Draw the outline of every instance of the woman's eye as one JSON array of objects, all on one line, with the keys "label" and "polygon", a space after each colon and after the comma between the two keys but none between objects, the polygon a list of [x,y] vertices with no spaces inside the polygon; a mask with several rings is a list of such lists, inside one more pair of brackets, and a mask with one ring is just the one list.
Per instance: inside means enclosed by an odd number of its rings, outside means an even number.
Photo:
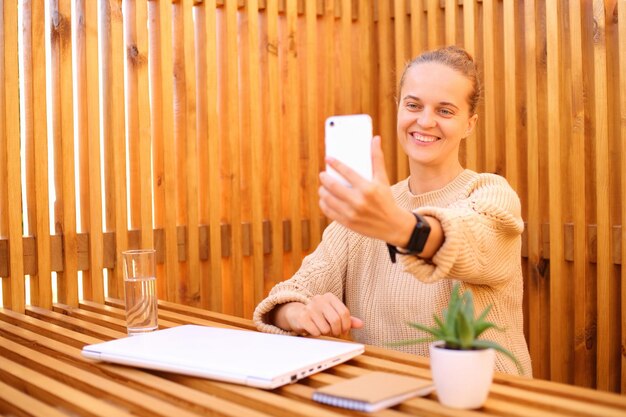
[{"label": "woman's eye", "polygon": [[455,114],[450,110],[445,108],[444,108],[440,110],[440,113],[445,116],[451,116]]},{"label": "woman's eye", "polygon": [[417,103],[407,103],[407,108],[411,110],[417,110],[421,108]]}]

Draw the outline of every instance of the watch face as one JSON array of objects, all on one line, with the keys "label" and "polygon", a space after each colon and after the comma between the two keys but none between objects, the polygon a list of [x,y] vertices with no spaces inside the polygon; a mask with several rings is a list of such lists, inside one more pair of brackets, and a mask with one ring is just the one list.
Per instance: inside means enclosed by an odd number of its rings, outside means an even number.
[{"label": "watch face", "polygon": [[411,253],[416,253],[418,254],[422,252],[430,232],[430,227],[427,221],[424,220],[419,214],[413,213],[416,218],[417,222],[414,229],[410,239],[409,244],[407,248]]}]

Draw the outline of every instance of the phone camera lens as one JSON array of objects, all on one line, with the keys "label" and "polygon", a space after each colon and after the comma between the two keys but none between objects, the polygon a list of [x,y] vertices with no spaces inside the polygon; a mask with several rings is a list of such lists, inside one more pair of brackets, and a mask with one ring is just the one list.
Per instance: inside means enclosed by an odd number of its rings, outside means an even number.
[{"label": "phone camera lens", "polygon": [[329,125],[332,127],[334,126],[334,121],[330,121]]}]

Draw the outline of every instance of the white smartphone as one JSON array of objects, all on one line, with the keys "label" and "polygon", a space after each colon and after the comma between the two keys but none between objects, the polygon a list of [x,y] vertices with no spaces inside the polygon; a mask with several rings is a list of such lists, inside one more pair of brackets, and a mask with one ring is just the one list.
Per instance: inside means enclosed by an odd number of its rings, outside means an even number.
[{"label": "white smartphone", "polygon": [[[372,180],[372,165],[371,144],[373,135],[372,120],[370,116],[366,114],[357,114],[355,115],[332,116],[326,119],[325,126],[325,141],[326,155],[335,158],[351,168],[364,178],[370,181]],[[350,184],[340,174],[326,164],[326,171],[346,185]]]}]

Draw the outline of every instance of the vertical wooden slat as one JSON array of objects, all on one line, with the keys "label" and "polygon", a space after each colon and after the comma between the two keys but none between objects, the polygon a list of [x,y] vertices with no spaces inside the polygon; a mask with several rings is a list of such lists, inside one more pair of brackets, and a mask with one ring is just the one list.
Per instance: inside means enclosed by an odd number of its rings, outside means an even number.
[{"label": "vertical wooden slat", "polygon": [[[100,69],[101,77],[99,85],[99,92],[101,107],[101,130],[103,174],[104,178],[103,191],[104,213],[104,231],[114,231],[114,213],[110,207],[114,203],[112,190],[113,186],[111,179],[112,163],[112,144],[111,107],[110,103],[111,99],[110,83],[111,77],[111,61],[110,57],[111,51],[111,11],[108,2],[103,1],[98,3],[98,52],[100,59]],[[106,291],[108,295],[114,297],[118,295],[117,281],[113,275],[114,269],[107,269],[107,286]]]},{"label": "vertical wooden slat", "polygon": [[352,21],[351,16],[351,0],[340,0],[339,4],[341,8],[340,33],[341,66],[340,75],[340,80],[342,87],[337,98],[339,102],[338,110],[339,114],[345,114],[350,112],[350,102],[353,90],[353,70],[352,55],[351,51],[352,47],[351,26]]},{"label": "vertical wooden slat", "polygon": [[[163,178],[164,169],[163,134],[163,77],[161,65],[161,48],[160,3],[152,0],[147,2],[148,58],[148,63],[150,98],[150,136],[152,140],[152,169],[153,175],[152,179],[154,216],[154,228],[164,228],[165,218],[165,196]],[[157,293],[159,298],[167,299],[167,278],[164,264],[157,263]]]},{"label": "vertical wooden slat", "polygon": [[24,312],[25,302],[22,231],[21,206],[22,199],[19,117],[18,82],[18,40],[17,9],[12,1],[2,2],[2,20],[0,24],[2,36],[0,54],[0,78],[2,82],[0,101],[0,144],[7,152],[0,156],[2,164],[0,168],[1,175],[0,187],[6,187],[3,193],[7,203],[0,203],[4,221],[3,232],[8,233],[9,243],[9,263],[10,269],[8,277],[3,278],[3,305],[17,312]]},{"label": "vertical wooden slat", "polygon": [[[21,20],[19,27],[19,41],[22,46],[20,55],[18,59],[19,83],[20,123],[20,132],[21,156],[23,160],[22,166],[24,183],[22,184],[23,192],[23,218],[24,222],[23,229],[23,235],[31,235],[36,223],[35,186],[33,120],[34,116],[32,111],[33,93],[32,41],[31,2],[27,1],[18,2],[19,13]],[[36,278],[30,280],[31,293],[35,290],[34,302],[37,302]]]},{"label": "vertical wooden slat", "polygon": [[[406,4],[404,0],[396,0],[394,3],[394,21],[395,57],[395,79],[394,84],[398,84],[406,63],[408,59],[407,54],[407,46],[405,41],[406,37],[406,14],[407,16]],[[403,179],[407,177],[409,173],[407,155],[403,152],[399,150],[397,153],[396,164],[396,179]]]},{"label": "vertical wooden slat", "polygon": [[544,358],[533,362],[533,372],[535,377],[547,378],[549,374],[548,369],[550,361],[549,351],[547,351],[545,321],[540,319],[546,315],[541,302],[540,293],[543,287],[540,282],[543,278],[538,268],[542,259],[542,247],[540,190],[539,130],[538,125],[537,58],[540,53],[537,43],[537,9],[535,0],[530,0],[525,3],[525,25],[526,73],[527,141],[528,190],[527,203],[528,264],[529,262],[527,286],[526,290],[528,301],[527,320],[529,332],[529,350],[532,358]]},{"label": "vertical wooden slat", "polygon": [[[324,82],[319,77],[318,45],[317,14],[316,2],[307,2],[305,12],[306,36],[306,46],[307,62],[305,75],[306,83],[305,87],[307,112],[305,112],[306,122],[306,130],[312,136],[308,143],[309,165],[306,186],[309,191],[309,196],[310,240],[309,250],[311,251],[317,246],[321,239],[320,224],[320,213],[317,195],[310,192],[319,188],[318,176],[320,169],[320,150],[324,141],[324,127],[323,120],[319,117],[320,105],[318,94],[319,85]],[[361,96],[363,112],[369,113],[371,108],[365,94]],[[363,70],[364,83],[370,86],[371,78],[370,66]],[[360,52],[369,53],[371,45],[366,42]],[[365,5],[359,9],[360,13],[371,9],[369,5]],[[364,36],[369,36],[371,32],[367,31]],[[370,62],[366,58],[365,62]]]},{"label": "vertical wooden slat", "polygon": [[[4,3],[0,6],[0,32],[2,35],[0,38],[0,133],[0,237],[7,237],[9,233],[8,218],[8,167],[7,158],[8,144],[6,106],[6,92],[5,49],[5,45],[7,38],[6,33]],[[10,279],[7,274],[1,274],[6,278],[0,280],[2,283],[2,300],[3,306],[10,307],[11,303],[11,293]]]},{"label": "vertical wooden slat", "polygon": [[548,182],[550,193],[549,214],[550,226],[549,230],[550,242],[550,334],[551,378],[557,381],[564,382],[568,380],[568,369],[572,359],[566,355],[569,332],[567,323],[562,323],[562,318],[568,316],[567,305],[563,297],[568,282],[564,275],[563,235],[562,178],[561,155],[561,145],[560,96],[561,89],[560,68],[562,56],[560,37],[559,2],[554,2],[546,5],[547,49],[547,91],[548,107],[554,111],[548,119],[548,155],[549,159]]},{"label": "vertical wooden slat", "polygon": [[[626,92],[626,58],[626,17],[626,0],[619,0],[617,5],[618,15],[623,18],[618,19],[619,71],[622,76],[619,77],[620,95],[620,141],[622,145],[621,154],[621,229],[621,257],[622,261],[621,268],[621,279],[622,283],[626,282],[626,203],[623,202],[626,200],[626,148],[624,147],[626,143]],[[626,305],[623,304],[626,299],[626,285],[621,285],[621,298],[622,302],[621,313],[621,323],[622,345],[626,345]],[[622,357],[621,366],[621,394],[626,393],[626,361]]]},{"label": "vertical wooden slat", "polygon": [[[476,42],[476,0],[464,0],[463,5],[463,25],[464,47],[472,56],[475,60],[477,47]],[[476,129],[474,129],[470,136],[465,139],[465,151],[466,167],[473,170],[477,170],[477,153],[478,151],[476,133]],[[480,115],[479,123],[484,123],[484,115]]]},{"label": "vertical wooden slat", "polygon": [[428,49],[431,50],[442,46],[442,40],[440,36],[441,31],[439,27],[439,21],[440,7],[439,0],[427,0],[427,21],[428,43]]},{"label": "vertical wooden slat", "polygon": [[[74,106],[76,125],[76,141],[78,145],[78,164],[75,168],[78,172],[78,205],[80,209],[80,223],[77,227],[80,233],[89,230],[89,156],[87,101],[88,97],[87,85],[86,26],[86,13],[84,0],[72,2],[72,40],[75,45],[76,54],[74,59],[75,65],[74,79],[76,92]],[[82,271],[83,288],[82,297],[92,298],[91,275],[90,270]]]},{"label": "vertical wooden slat", "polygon": [[569,69],[571,76],[571,121],[569,137],[571,141],[572,154],[569,164],[569,171],[576,174],[570,176],[572,183],[572,218],[574,225],[574,235],[573,239],[574,253],[574,289],[573,294],[577,306],[574,311],[574,361],[576,365],[574,369],[574,384],[590,387],[594,385],[594,367],[595,351],[592,344],[588,342],[593,331],[595,312],[595,303],[593,282],[590,278],[588,268],[587,242],[588,240],[586,222],[587,202],[585,184],[587,177],[585,159],[585,139],[590,132],[585,132],[585,106],[583,93],[585,89],[583,74],[583,60],[582,5],[578,2],[570,2],[569,9],[570,42],[571,62]]},{"label": "vertical wooden slat", "polygon": [[115,296],[122,297],[124,293],[121,256],[121,252],[128,248],[128,240],[127,236],[128,224],[127,199],[127,179],[125,126],[124,122],[125,106],[124,65],[125,53],[123,33],[123,13],[121,0],[109,0],[111,8],[111,84],[109,88],[112,90],[111,97],[111,129],[113,148],[113,163],[114,171],[112,176],[114,200],[115,204],[111,207],[114,211],[114,216],[116,251],[115,256],[117,260],[116,265],[114,279],[117,283],[114,287],[118,290]]},{"label": "vertical wooden slat", "polygon": [[[59,20],[58,1],[50,1],[46,3],[46,36],[49,40],[49,73],[50,85],[49,89],[50,103],[50,124],[51,132],[49,133],[52,144],[52,158],[53,164],[52,169],[54,194],[56,195],[53,205],[53,233],[58,234],[62,231],[61,222],[59,216],[62,211],[60,204],[62,200],[61,168],[61,160],[62,156],[61,145],[61,138],[59,114],[60,104],[60,90],[58,86],[60,82],[60,76],[59,65],[60,59],[58,35]],[[62,300],[62,295],[58,294],[60,287],[60,274],[57,274],[57,286],[56,288],[58,300]]]},{"label": "vertical wooden slat", "polygon": [[222,282],[221,259],[222,248],[221,243],[221,197],[219,160],[218,117],[217,108],[218,86],[216,58],[217,54],[216,21],[216,8],[214,0],[205,3],[207,44],[207,92],[208,132],[209,190],[212,202],[209,208],[210,232],[210,253],[211,265],[210,288],[210,308],[222,311]]},{"label": "vertical wooden slat", "polygon": [[410,7],[411,23],[411,33],[410,37],[411,41],[411,54],[412,58],[416,57],[426,49],[426,43],[423,34],[425,31],[427,26],[425,18],[424,7],[423,0],[414,0],[409,3]]},{"label": "vertical wooden slat", "polygon": [[504,0],[504,67],[505,125],[506,178],[514,189],[519,191],[518,166],[518,153],[519,155],[517,132],[518,119],[516,73],[517,75],[516,58],[516,15],[515,2],[512,0]]},{"label": "vertical wooden slat", "polygon": [[134,63],[136,67],[137,75],[138,134],[139,138],[139,181],[140,191],[139,195],[140,217],[139,226],[141,230],[141,246],[145,248],[154,248],[153,233],[152,192],[151,157],[152,139],[149,113],[146,111],[149,107],[148,53],[147,12],[147,5],[145,1],[136,2],[136,40],[137,54]]},{"label": "vertical wooden slat", "polygon": [[195,48],[193,42],[193,34],[194,30],[191,4],[181,3],[173,4],[174,16],[174,62],[175,98],[174,121],[178,158],[178,168],[179,210],[178,217],[180,224],[187,224],[187,233],[186,242],[187,248],[186,267],[178,278],[182,301],[186,304],[196,304],[200,298],[200,272],[198,214],[198,163],[196,133],[195,66]]},{"label": "vertical wooden slat", "polygon": [[[172,2],[172,57],[173,71],[172,75],[173,93],[173,137],[175,153],[176,168],[173,172],[177,191],[177,199],[175,203],[177,210],[176,220],[178,225],[188,226],[187,195],[187,137],[186,133],[187,124],[186,75],[184,27],[184,2]],[[182,303],[188,303],[189,275],[189,253],[183,253],[184,262],[180,263],[176,284],[177,300]],[[189,228],[186,226],[184,240],[185,248],[188,248]]]},{"label": "vertical wooden slat", "polygon": [[[195,66],[196,74],[196,115],[197,137],[198,169],[198,183],[206,186],[198,187],[198,220],[201,225],[210,225],[208,200],[214,196],[208,190],[210,186],[208,144],[207,73],[207,46],[206,17],[205,2],[195,5],[193,9],[196,62]],[[203,253],[203,245],[210,245],[210,237],[206,235],[200,238],[200,252],[206,256],[200,264],[200,305],[204,308],[210,308],[210,299],[211,295],[209,281],[211,276],[208,251]]]},{"label": "vertical wooden slat", "polygon": [[[19,29],[19,41],[22,46],[20,56],[18,60],[20,104],[20,143],[22,148],[23,168],[25,182],[22,187],[25,199],[22,216],[25,221],[23,227],[23,234],[32,236],[36,223],[37,208],[35,202],[35,181],[33,123],[33,94],[32,39],[31,4],[28,0],[18,4],[21,21]],[[31,275],[29,280],[30,284],[30,303],[38,303],[37,275]]]},{"label": "vertical wooden slat", "polygon": [[611,167],[609,155],[608,118],[609,109],[607,99],[608,93],[607,89],[606,22],[605,2],[596,0],[593,3],[594,27],[594,37],[593,60],[594,64],[595,132],[595,143],[596,191],[597,255],[597,297],[598,307],[597,388],[604,390],[614,390],[619,388],[618,373],[614,371],[620,366],[619,359],[620,349],[619,344],[618,309],[618,301],[615,296],[619,293],[619,287],[613,272],[611,255],[610,192],[610,177]]},{"label": "vertical wooden slat", "polygon": [[74,167],[74,135],[72,61],[71,12],[70,0],[59,0],[57,8],[59,18],[55,33],[58,41],[59,65],[59,83],[57,87],[60,95],[60,107],[57,114],[59,125],[59,137],[55,144],[59,146],[59,158],[54,162],[62,168],[57,172],[60,176],[61,194],[61,202],[56,208],[56,218],[63,236],[63,273],[58,275],[59,301],[71,305],[78,305],[78,279],[76,235],[76,191]]},{"label": "vertical wooden slat", "polygon": [[102,125],[104,149],[105,200],[106,206],[105,218],[107,231],[115,231],[115,248],[112,256],[116,259],[115,266],[108,278],[108,294],[113,297],[123,297],[122,268],[120,253],[128,248],[127,230],[126,181],[126,153],[124,125],[125,104],[124,97],[124,52],[121,0],[110,0],[100,3],[100,14],[99,18],[102,67],[101,94],[102,98]]},{"label": "vertical wooden slat", "polygon": [[100,30],[98,22],[98,11],[96,2],[86,2],[86,52],[88,121],[88,154],[90,171],[89,178],[89,247],[91,299],[96,302],[101,302],[104,295],[103,267],[104,263],[103,226],[102,199],[103,199],[102,186],[101,134],[100,123],[100,105],[99,101],[100,81],[99,75],[100,61],[98,52],[99,46],[98,34]]},{"label": "vertical wooden slat", "polygon": [[445,0],[445,41],[446,45],[452,45],[457,44],[457,17],[458,13],[457,6],[457,0]]},{"label": "vertical wooden slat", "polygon": [[[48,149],[47,124],[38,116],[38,123],[34,123],[33,128],[34,141],[36,194],[35,198],[36,216],[36,225],[29,225],[37,237],[37,277],[31,277],[31,281],[36,281],[36,293],[31,290],[31,304],[35,304],[43,308],[50,308],[52,301],[50,254],[50,229],[48,177]],[[40,92],[46,91],[45,24],[45,12],[44,5],[40,2],[33,2],[31,7],[32,25],[32,45],[33,91]],[[46,94],[33,94],[33,115],[46,115]]]},{"label": "vertical wooden slat", "polygon": [[[279,113],[278,92],[279,82],[278,55],[278,7],[277,0],[267,0],[267,45],[268,89],[268,108],[269,112],[268,119],[269,154],[270,164],[269,171],[270,215],[272,242],[272,257],[271,278],[276,281],[282,281],[283,275],[282,269],[283,259],[283,226],[281,214],[281,162],[279,132]],[[270,289],[274,282],[269,282]]]},{"label": "vertical wooden slat", "polygon": [[483,53],[484,75],[484,109],[483,124],[485,128],[484,138],[485,146],[486,171],[495,173],[497,169],[497,143],[498,133],[496,127],[496,91],[497,91],[495,75],[495,41],[495,21],[494,0],[483,0],[483,34],[484,38]]},{"label": "vertical wooden slat", "polygon": [[[136,2],[125,1],[121,3],[122,7],[123,46],[124,80],[125,120],[125,132],[128,167],[128,177],[126,181],[128,186],[128,195],[138,197],[129,199],[128,204],[130,210],[128,214],[130,230],[140,229],[140,218],[141,192],[140,168],[139,129],[138,86],[138,66],[141,58],[137,43],[137,31]],[[122,52],[114,49],[113,53],[117,55]]]},{"label": "vertical wooden slat", "polygon": [[[297,9],[295,0],[291,0],[287,2],[286,17],[286,36],[285,43],[287,80],[284,94],[286,107],[291,109],[287,116],[285,138],[287,152],[286,153],[288,171],[296,175],[297,181],[289,181],[288,190],[289,215],[291,219],[291,240],[292,244],[290,274],[296,271],[302,261],[302,224],[300,186],[302,173],[300,161],[301,157],[300,140],[301,130],[299,124],[298,103],[300,94],[298,86],[299,82],[297,59]],[[345,8],[341,18],[342,46],[346,65],[351,71],[350,34],[351,18],[349,1],[343,0]],[[349,83],[343,85],[347,87],[343,93],[344,106],[343,111],[349,111],[348,102],[352,94],[351,81],[343,79]]]},{"label": "vertical wooden slat", "polygon": [[230,216],[232,247],[230,262],[230,292],[234,298],[227,301],[226,305],[230,304],[228,312],[241,316],[242,312],[241,302],[237,301],[243,292],[242,267],[242,239],[240,179],[241,175],[240,156],[240,149],[239,108],[238,101],[234,98],[238,97],[238,55],[237,34],[238,30],[237,21],[237,5],[233,2],[225,2],[226,38],[224,42],[226,53],[225,93],[227,98],[225,126],[224,132],[228,143],[228,153],[230,161],[230,175],[229,180],[231,197],[230,198]]},{"label": "vertical wooden slat", "polygon": [[[359,41],[359,59],[360,71],[359,80],[360,102],[360,112],[371,115],[374,120],[378,119],[376,111],[374,94],[375,88],[375,72],[377,68],[373,46],[374,25],[373,18],[373,8],[372,4],[364,3],[359,7],[358,14],[358,32],[360,36]],[[317,195],[315,199],[315,210],[312,210],[311,238],[313,243],[319,240],[314,235],[319,229],[319,222],[314,224],[319,216]],[[317,126],[320,133],[319,140],[324,140],[320,137],[323,130],[323,122],[321,119]],[[310,46],[307,41],[307,49],[317,51],[317,46]],[[306,107],[313,108],[317,108],[310,102]],[[374,134],[378,134],[378,127],[376,124]],[[311,72],[315,72],[312,66],[308,66]],[[310,91],[315,91],[318,89],[312,87]],[[309,31],[307,24],[307,39]],[[310,28],[313,29],[313,21]]]},{"label": "vertical wooden slat", "polygon": [[176,178],[176,155],[174,139],[174,124],[173,85],[173,66],[172,51],[173,47],[172,34],[172,3],[163,0],[160,4],[160,43],[162,82],[162,106],[163,158],[163,170],[160,174],[164,185],[165,241],[166,289],[166,299],[173,301],[180,301],[177,286],[179,273],[177,239],[177,208],[175,203],[177,199]]},{"label": "vertical wooden slat", "polygon": [[[248,15],[248,36],[249,58],[248,74],[249,84],[247,94],[250,98],[246,100],[250,105],[248,109],[251,137],[257,138],[251,142],[251,170],[252,174],[251,189],[252,257],[252,293],[253,297],[247,309],[244,307],[244,316],[251,317],[253,308],[261,301],[264,295],[263,230],[262,176],[263,164],[262,142],[260,138],[262,131],[262,114],[255,108],[261,101],[260,68],[260,48],[258,0],[247,0],[246,11]],[[315,107],[310,107],[310,112],[315,115]]]},{"label": "vertical wooden slat", "polygon": [[198,162],[196,128],[196,121],[197,115],[195,94],[196,90],[195,59],[193,10],[191,1],[180,3],[183,8],[184,42],[184,77],[186,94],[184,103],[186,109],[184,113],[186,125],[185,140],[187,189],[186,187],[187,225],[187,237],[188,253],[187,264],[188,270],[186,303],[199,305],[201,293],[201,283],[199,249],[199,218],[198,195]]},{"label": "vertical wooden slat", "polygon": [[379,55],[379,106],[378,110],[380,131],[382,144],[385,160],[386,169],[391,183],[395,183],[398,180],[397,173],[396,145],[395,112],[396,107],[394,99],[396,93],[394,83],[393,70],[391,66],[393,61],[393,52],[392,45],[388,42],[391,38],[391,29],[390,25],[391,19],[389,2],[380,2],[378,5],[378,34],[377,38]]}]

